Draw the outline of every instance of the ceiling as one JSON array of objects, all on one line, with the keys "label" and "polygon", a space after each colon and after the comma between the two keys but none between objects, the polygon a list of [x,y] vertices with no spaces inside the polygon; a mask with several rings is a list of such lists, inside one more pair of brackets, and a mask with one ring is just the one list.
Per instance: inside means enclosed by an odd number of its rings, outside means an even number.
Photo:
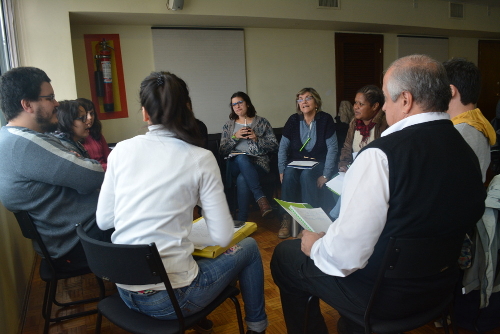
[{"label": "ceiling", "polygon": [[[500,39],[500,32],[479,31],[475,30],[445,29],[430,28],[425,27],[349,22],[291,19],[267,18],[262,17],[198,15],[187,15],[179,11],[174,14],[113,13],[79,12],[70,13],[70,23],[77,25],[140,25],[172,27],[202,27],[225,28],[272,28],[326,30],[349,32],[362,32],[385,33],[438,36],[445,36]],[[500,0],[468,0],[468,2],[500,2]]]}]

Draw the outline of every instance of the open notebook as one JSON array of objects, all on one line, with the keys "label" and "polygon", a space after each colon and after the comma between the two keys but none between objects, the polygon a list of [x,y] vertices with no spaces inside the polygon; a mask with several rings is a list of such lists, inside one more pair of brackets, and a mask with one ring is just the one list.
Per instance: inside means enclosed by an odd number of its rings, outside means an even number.
[{"label": "open notebook", "polygon": [[277,199],[275,199],[292,217],[295,220],[305,229],[312,232],[326,232],[332,223],[331,219],[327,215],[321,208],[314,208],[310,205],[306,203],[298,203],[288,202]]}]

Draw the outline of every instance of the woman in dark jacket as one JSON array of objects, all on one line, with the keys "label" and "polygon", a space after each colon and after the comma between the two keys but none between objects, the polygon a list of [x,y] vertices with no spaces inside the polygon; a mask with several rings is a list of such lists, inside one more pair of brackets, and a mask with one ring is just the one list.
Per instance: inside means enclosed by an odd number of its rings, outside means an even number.
[{"label": "woman in dark jacket", "polygon": [[[335,162],[338,149],[335,124],[331,115],[321,111],[322,102],[318,93],[312,88],[304,88],[296,94],[296,113],[290,116],[284,127],[278,155],[278,167],[282,184],[282,200],[290,202],[304,202],[316,207],[321,207],[326,191],[324,184],[336,173]],[[278,235],[279,238],[286,238],[290,237],[291,217],[285,212]],[[310,169],[299,169],[286,166],[292,161],[315,161],[319,164]]]}]

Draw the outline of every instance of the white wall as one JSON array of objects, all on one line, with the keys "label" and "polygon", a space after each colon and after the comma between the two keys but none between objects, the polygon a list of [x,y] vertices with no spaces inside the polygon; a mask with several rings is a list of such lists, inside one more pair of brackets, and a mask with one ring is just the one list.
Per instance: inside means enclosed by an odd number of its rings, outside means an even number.
[{"label": "white wall", "polygon": [[295,112],[295,106],[296,92],[305,87],[312,87],[316,89],[322,98],[324,111],[335,114],[336,105],[335,92],[335,67],[334,32],[319,30],[257,29],[245,29],[245,42],[247,65],[247,80],[248,92],[257,110],[258,114],[267,118],[274,127],[283,127],[289,115]]}]

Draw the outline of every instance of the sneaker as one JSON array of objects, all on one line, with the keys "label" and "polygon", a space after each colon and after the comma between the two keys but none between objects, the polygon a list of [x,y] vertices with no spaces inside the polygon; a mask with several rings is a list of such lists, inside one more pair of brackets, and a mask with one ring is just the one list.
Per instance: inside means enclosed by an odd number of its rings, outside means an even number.
[{"label": "sneaker", "polygon": [[193,329],[198,333],[201,334],[209,334],[213,333],[213,322],[210,320],[206,318],[204,318],[195,324],[192,328]]},{"label": "sneaker", "polygon": [[285,214],[282,220],[280,229],[278,233],[278,237],[282,239],[286,239],[286,238],[290,237],[291,233],[290,234],[291,224],[291,217],[287,214]]}]

